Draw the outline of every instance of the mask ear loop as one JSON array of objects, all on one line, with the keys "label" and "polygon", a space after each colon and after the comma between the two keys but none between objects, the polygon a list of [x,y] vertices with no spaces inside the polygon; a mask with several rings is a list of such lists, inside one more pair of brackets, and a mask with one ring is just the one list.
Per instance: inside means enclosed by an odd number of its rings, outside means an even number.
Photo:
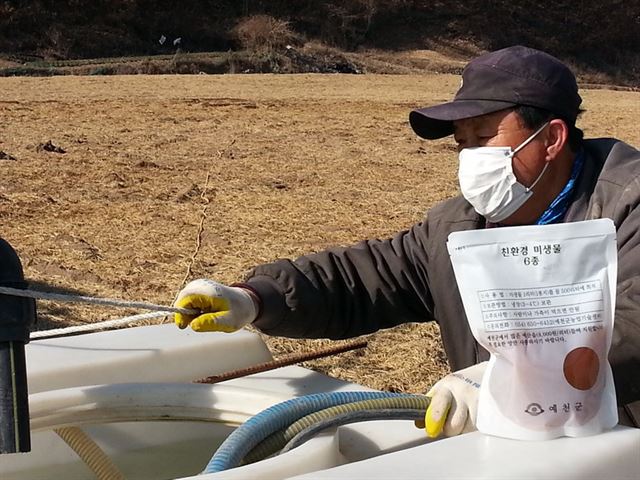
[{"label": "mask ear loop", "polygon": [[535,181],[529,187],[525,187],[525,189],[527,193],[531,191],[542,177],[547,169],[549,165],[549,162],[545,162],[545,165],[542,171]]},{"label": "mask ear loop", "polygon": [[[521,150],[535,138],[535,137],[551,122],[547,121],[540,127],[529,137],[519,146],[514,150],[512,154],[512,159],[515,154]],[[546,171],[549,165],[549,162],[546,162],[544,168],[540,174],[533,183],[529,187],[525,187],[525,191],[528,193],[532,190],[542,177]]]},{"label": "mask ear loop", "polygon": [[547,121],[540,127],[529,137],[514,150],[513,149],[512,156],[513,156],[527,145],[550,123],[551,122]]}]

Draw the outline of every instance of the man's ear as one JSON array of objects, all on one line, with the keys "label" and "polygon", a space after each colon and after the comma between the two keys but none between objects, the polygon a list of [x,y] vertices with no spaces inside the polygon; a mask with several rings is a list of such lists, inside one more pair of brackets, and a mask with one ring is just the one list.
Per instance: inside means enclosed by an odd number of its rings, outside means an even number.
[{"label": "man's ear", "polygon": [[560,119],[554,119],[549,122],[548,131],[546,141],[546,154],[545,161],[552,161],[559,156],[560,153],[568,143],[569,129],[566,123]]}]

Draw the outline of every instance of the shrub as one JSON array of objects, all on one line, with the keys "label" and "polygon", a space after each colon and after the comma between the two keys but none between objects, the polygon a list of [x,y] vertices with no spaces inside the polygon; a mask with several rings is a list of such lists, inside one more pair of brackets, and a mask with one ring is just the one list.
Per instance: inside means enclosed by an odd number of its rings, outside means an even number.
[{"label": "shrub", "polygon": [[261,53],[269,53],[284,47],[288,44],[297,42],[298,38],[291,28],[289,22],[272,17],[268,15],[254,15],[240,19],[232,31],[233,36],[236,38],[243,48],[252,52]]}]

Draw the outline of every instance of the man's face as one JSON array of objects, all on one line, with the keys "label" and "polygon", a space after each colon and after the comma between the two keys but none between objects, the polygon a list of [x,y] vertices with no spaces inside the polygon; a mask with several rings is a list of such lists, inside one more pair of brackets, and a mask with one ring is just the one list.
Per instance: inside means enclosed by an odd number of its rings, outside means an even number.
[{"label": "man's face", "polygon": [[[454,121],[454,138],[458,146],[458,151],[467,148],[483,146],[496,146],[516,148],[531,135],[534,131],[523,126],[518,116],[512,109],[508,109],[472,118]],[[518,182],[526,186],[530,186],[540,174],[545,164],[545,131],[543,131],[513,157],[513,170]]]}]

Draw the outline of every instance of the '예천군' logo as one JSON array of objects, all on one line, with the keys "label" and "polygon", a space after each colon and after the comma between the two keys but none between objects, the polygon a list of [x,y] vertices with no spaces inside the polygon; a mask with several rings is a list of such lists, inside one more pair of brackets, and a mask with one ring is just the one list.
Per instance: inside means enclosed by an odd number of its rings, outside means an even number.
[{"label": "'\uc608\ucc9c\uad70' logo", "polygon": [[537,416],[543,413],[544,411],[540,404],[536,403],[530,403],[525,410],[525,413],[529,413],[528,414],[533,416]]}]

